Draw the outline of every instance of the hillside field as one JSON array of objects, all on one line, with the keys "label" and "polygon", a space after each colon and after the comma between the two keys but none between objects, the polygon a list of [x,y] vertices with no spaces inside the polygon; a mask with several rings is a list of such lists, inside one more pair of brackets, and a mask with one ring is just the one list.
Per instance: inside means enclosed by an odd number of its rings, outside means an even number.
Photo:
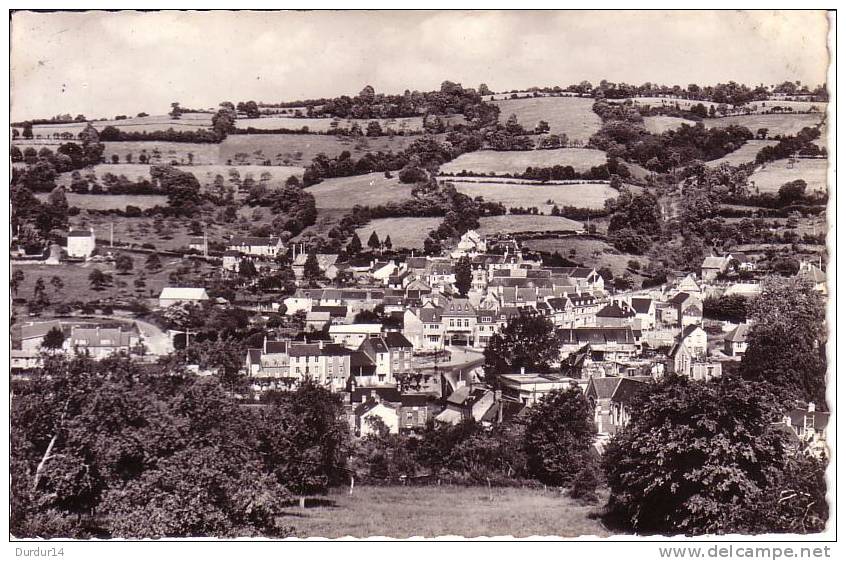
[{"label": "hillside field", "polygon": [[[712,102],[679,98],[643,97],[636,97],[631,99],[636,103],[643,105],[649,105],[654,107],[661,106],[668,106],[675,107],[676,103],[683,110],[688,110],[694,105],[703,104],[708,111],[712,105],[716,109],[718,104]],[[773,106],[790,107],[795,111],[808,111],[811,107],[815,107],[819,109],[820,113],[824,114],[827,109],[827,103],[823,102],[793,101],[775,101],[753,102],[749,105],[756,105],[756,112],[769,111]]]},{"label": "hillside field", "polygon": [[619,193],[606,183],[584,183],[562,184],[536,183],[527,185],[504,181],[488,181],[481,179],[447,178],[455,184],[457,190],[473,198],[481,195],[487,201],[501,202],[506,208],[517,207],[537,207],[545,214],[549,214],[554,204],[561,206],[574,206],[584,208],[602,208],[606,199],[616,197]]},{"label": "hillside field", "polygon": [[[616,276],[622,276],[626,271],[630,260],[637,260],[641,265],[641,270],[645,269],[649,261],[648,257],[625,254],[621,253],[603,240],[585,237],[569,237],[565,238],[556,238],[534,239],[524,241],[523,245],[529,249],[536,251],[545,251],[551,253],[557,252],[563,256],[574,261],[594,266],[598,269],[608,266]],[[638,286],[640,281],[638,276],[633,275]]]},{"label": "hillside field", "polygon": [[[90,123],[99,131],[108,126],[114,127],[129,132],[145,132],[162,131],[172,128],[176,130],[195,130],[206,129],[210,127],[212,114],[208,113],[185,113],[178,119],[174,119],[167,115],[152,115],[145,117],[135,117],[119,120],[113,120],[91,121]],[[32,126],[35,138],[42,138],[67,132],[76,135],[86,127],[89,122],[76,122],[63,124],[41,124]]]},{"label": "hillside field", "polygon": [[174,160],[178,164],[187,164],[193,161],[194,164],[219,164],[219,145],[212,143],[188,143],[153,141],[122,141],[118,142],[103,142],[104,148],[104,159],[111,164],[113,156],[117,155],[120,163],[127,163],[127,154],[133,163],[140,163],[140,155],[146,155],[149,163],[160,164],[171,164]]},{"label": "hillside field", "polygon": [[754,134],[761,128],[767,128],[769,138],[778,135],[793,135],[805,127],[813,127],[822,121],[824,115],[816,114],[755,114],[751,115],[735,116],[702,120],[707,128],[723,128],[733,125],[745,126]]},{"label": "hillside field", "polygon": [[453,536],[473,537],[488,536],[560,536],[565,537],[588,536],[606,537],[611,534],[592,514],[600,508],[594,505],[583,506],[554,490],[471,487],[446,485],[442,486],[356,486],[352,495],[344,488],[337,488],[317,501],[318,506],[301,509],[292,505],[279,521],[293,527],[297,537],[323,537],[328,538],[382,536],[394,538]]},{"label": "hillside field", "polygon": [[[236,127],[242,129],[252,128],[265,130],[274,129],[285,129],[298,130],[306,127],[313,132],[326,132],[332,129],[331,125],[334,119],[327,117],[315,118],[301,117],[270,116],[253,119],[237,119]],[[366,131],[366,127],[370,121],[377,121],[384,130],[390,127],[396,132],[405,131],[417,131],[422,130],[423,121],[422,117],[410,117],[406,118],[384,119],[337,119],[337,129],[350,129],[354,122],[361,127],[362,131]]]},{"label": "hillside field", "polygon": [[484,217],[479,220],[481,227],[476,231],[481,235],[492,235],[500,233],[511,233],[545,231],[564,231],[569,230],[578,231],[583,229],[583,223],[561,217],[538,215],[503,215],[501,216]]},{"label": "hillside field", "polygon": [[792,169],[788,169],[788,159],[768,163],[764,167],[760,167],[750,176],[749,181],[755,183],[755,187],[762,193],[770,192],[775,194],[783,184],[798,179],[804,179],[808,186],[806,191],[825,191],[827,183],[827,173],[828,159],[797,159]]},{"label": "hillside field", "polygon": [[576,140],[586,143],[592,135],[600,129],[602,123],[600,117],[592,109],[594,100],[590,98],[570,97],[534,97],[522,99],[507,99],[494,102],[500,109],[500,122],[504,123],[512,113],[516,116],[519,123],[528,130],[532,130],[540,120],[548,121],[550,127],[550,132],[555,134],[566,133],[570,140]]},{"label": "hillside field", "polygon": [[605,164],[607,159],[605,153],[599,150],[580,148],[562,148],[551,150],[512,151],[501,151],[483,150],[464,154],[442,166],[440,172],[445,173],[459,173],[464,171],[482,174],[517,174],[525,172],[527,167],[551,167],[556,165],[571,166],[578,172],[584,172],[595,166]]},{"label": "hillside field", "polygon": [[275,164],[306,166],[320,153],[324,153],[330,158],[337,157],[342,151],[349,151],[353,157],[357,158],[367,152],[390,151],[397,152],[402,150],[417,138],[413,136],[376,137],[372,138],[364,137],[358,140],[330,135],[268,134],[245,135],[229,135],[219,146],[218,163],[239,163],[238,154],[243,154],[247,158],[240,163],[260,163],[268,158]]},{"label": "hillside field", "polygon": [[[135,206],[143,210],[149,208],[156,206],[167,206],[167,197],[160,195],[114,195],[92,194],[83,194],[68,192],[66,196],[69,206],[84,209],[102,210],[117,209],[124,210],[127,205]],[[49,193],[38,193],[34,196],[43,201],[49,197]]]},{"label": "hillside field", "polygon": [[750,162],[754,162],[757,154],[764,146],[772,146],[778,143],[778,141],[772,140],[749,140],[737,150],[726,155],[721,158],[707,162],[709,166],[718,166],[724,163],[734,166]]},{"label": "hillside field", "polygon": [[386,236],[390,235],[393,248],[404,248],[415,249],[422,248],[429,231],[438,227],[442,221],[442,217],[400,217],[398,218],[386,218],[373,220],[365,226],[358,228],[356,232],[365,247],[371,234],[375,230],[380,240],[384,240]]},{"label": "hillside field", "polygon": [[659,134],[659,135],[668,130],[674,130],[685,124],[692,126],[696,124],[696,122],[687,119],[662,115],[655,116],[648,116],[643,118],[645,129],[654,134]]},{"label": "hillside field", "polygon": [[373,173],[365,175],[327,179],[316,185],[307,188],[306,190],[315,196],[317,208],[340,208],[349,209],[356,205],[363,205],[374,206],[391,202],[397,202],[410,198],[413,185],[400,183],[396,175],[389,179],[385,177],[383,173]]}]

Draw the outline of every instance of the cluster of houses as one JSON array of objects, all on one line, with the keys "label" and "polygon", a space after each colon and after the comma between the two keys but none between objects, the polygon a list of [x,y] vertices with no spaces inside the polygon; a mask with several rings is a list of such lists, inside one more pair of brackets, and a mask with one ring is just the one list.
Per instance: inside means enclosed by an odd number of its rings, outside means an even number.
[{"label": "cluster of houses", "polygon": [[[412,256],[401,259],[360,258],[341,263],[333,253],[316,255],[323,276],[330,281],[345,271],[356,285],[352,288],[305,288],[303,281],[307,253],[296,245],[288,247],[277,237],[232,237],[221,260],[224,270],[237,272],[246,259],[269,265],[290,250],[293,271],[300,287],[295,293],[269,305],[267,310],[304,315],[306,332],[298,338],[267,336],[260,347],[247,350],[243,369],[258,393],[268,389],[294,389],[307,378],[345,397],[352,431],[363,436],[373,430],[372,418],[379,417],[391,432],[415,432],[434,420],[453,423],[469,418],[492,425],[519,413],[552,391],[576,385],[582,389],[594,409],[594,421],[601,439],[611,436],[629,421],[632,399],[644,384],[669,373],[704,381],[721,376],[724,365],[745,355],[749,325],[703,320],[705,298],[727,294],[755,295],[761,291],[754,274],[755,260],[741,253],[705,257],[698,278],[692,274],[652,289],[610,294],[601,275],[593,267],[551,267],[525,256],[516,242],[499,240],[498,248],[471,230],[444,256]],[[526,313],[542,315],[552,324],[559,349],[560,369],[554,374],[524,372],[501,375],[494,387],[479,376],[482,349],[515,318]],[[66,326],[65,351],[83,349],[96,358],[137,346],[138,339],[119,330]],[[787,417],[784,424],[802,439],[813,441],[818,449],[824,449],[824,420],[817,411]],[[165,287],[157,302],[162,308],[186,302],[202,303],[211,299],[205,288]],[[94,232],[70,232],[67,255],[79,258],[89,257],[94,247]],[[20,351],[20,364],[37,359],[37,336],[50,326],[28,327]],[[457,348],[469,350],[478,358],[460,366],[437,368],[437,360]],[[465,295],[456,289],[456,264],[461,257],[470,258],[471,286]],[[802,263],[799,274],[825,292],[825,273],[811,263]],[[208,254],[207,238],[192,239],[191,248]],[[364,311],[372,312],[366,322],[355,319]]]}]

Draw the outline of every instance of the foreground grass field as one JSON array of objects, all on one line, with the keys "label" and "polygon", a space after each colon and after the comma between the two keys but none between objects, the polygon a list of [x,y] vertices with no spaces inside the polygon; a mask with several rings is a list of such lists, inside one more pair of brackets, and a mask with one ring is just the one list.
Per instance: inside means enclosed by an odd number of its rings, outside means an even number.
[{"label": "foreground grass field", "polygon": [[297,537],[323,537],[327,538],[381,536],[396,538],[452,536],[474,537],[489,536],[559,536],[566,537],[589,536],[607,537],[611,533],[597,521],[589,517],[598,507],[581,505],[557,492],[516,488],[498,488],[443,486],[419,487],[364,487],[356,488],[351,496],[346,488],[333,490],[318,506],[302,509],[292,507],[282,518],[282,522],[293,526]]},{"label": "foreground grass field", "polygon": [[483,150],[464,154],[440,167],[442,173],[459,173],[463,171],[485,174],[516,174],[525,172],[527,167],[551,167],[556,165],[571,166],[578,172],[584,172],[595,166],[605,164],[607,160],[605,153],[599,150],[579,148],[561,148],[563,149],[522,151],[501,151]]},{"label": "foreground grass field", "polygon": [[314,194],[317,208],[351,208],[356,205],[363,205],[374,206],[391,202],[397,202],[410,198],[413,185],[400,183],[396,175],[389,179],[385,177],[383,173],[373,173],[358,176],[327,179],[316,185],[309,187],[307,191]]},{"label": "foreground grass field", "polygon": [[805,180],[808,186],[806,191],[825,191],[827,183],[827,173],[828,159],[797,159],[792,169],[788,168],[789,160],[785,159],[769,163],[758,169],[750,176],[749,181],[755,183],[755,187],[762,193],[769,192],[776,192],[785,183],[799,179]]},{"label": "foreground grass field", "polygon": [[548,121],[550,127],[550,132],[556,134],[565,133],[570,140],[577,140],[586,143],[592,135],[598,131],[601,126],[601,119],[592,109],[594,100],[589,98],[567,97],[535,97],[526,99],[510,99],[494,102],[500,109],[500,121],[505,122],[511,114],[515,114],[519,122],[525,129],[532,130],[540,120]]},{"label": "foreground grass field", "polygon": [[386,236],[390,235],[393,248],[406,248],[413,249],[422,248],[429,231],[438,227],[443,219],[439,217],[408,217],[404,218],[388,218],[372,220],[369,224],[357,229],[356,231],[363,244],[366,244],[372,232],[375,231],[380,240],[384,240]]},{"label": "foreground grass field", "polygon": [[472,197],[482,196],[487,201],[502,202],[507,208],[516,207],[538,207],[544,214],[549,214],[554,204],[561,206],[575,206],[583,208],[602,208],[606,199],[616,197],[618,192],[605,183],[547,184],[538,183],[529,185],[512,183],[507,181],[489,181],[482,179],[449,178],[460,192]]}]

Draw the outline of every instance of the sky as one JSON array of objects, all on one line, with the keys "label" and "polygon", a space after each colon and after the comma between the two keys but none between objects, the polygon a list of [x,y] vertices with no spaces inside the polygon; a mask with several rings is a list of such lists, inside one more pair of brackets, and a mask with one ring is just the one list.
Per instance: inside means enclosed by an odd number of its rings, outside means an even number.
[{"label": "sky", "polygon": [[648,81],[667,85],[710,84],[732,80],[752,85],[798,80],[813,86],[824,82],[828,63],[826,13],[809,11],[701,12],[518,11],[316,12],[91,12],[67,13],[16,12],[12,19],[12,121],[47,117],[62,113],[96,118],[135,113],[165,114],[174,100],[189,108],[215,107],[222,101],[280,101],[357,94],[366,83],[383,93],[435,89],[447,79],[473,88],[484,82],[494,91],[605,80],[640,84]]}]

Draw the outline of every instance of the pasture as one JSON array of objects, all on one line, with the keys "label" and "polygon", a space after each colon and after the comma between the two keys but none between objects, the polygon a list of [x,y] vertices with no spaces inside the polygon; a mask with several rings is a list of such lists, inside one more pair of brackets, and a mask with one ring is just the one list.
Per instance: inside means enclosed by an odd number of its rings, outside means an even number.
[{"label": "pasture", "polygon": [[807,192],[817,191],[826,192],[827,181],[828,159],[797,159],[792,169],[788,168],[789,160],[784,159],[771,162],[762,167],[757,168],[755,172],[750,176],[749,181],[754,183],[753,191],[756,189],[762,193],[777,193],[779,188],[785,183],[799,179],[805,180],[807,184]]},{"label": "pasture", "polygon": [[[167,206],[167,197],[160,195],[118,195],[96,194],[83,194],[68,192],[66,196],[69,206],[82,209],[101,210],[118,209],[123,210],[129,205],[137,207],[143,210],[157,206]],[[34,196],[43,201],[48,198],[49,194],[45,193],[38,193]]]},{"label": "pasture", "polygon": [[813,127],[822,121],[823,115],[817,114],[751,114],[753,115],[731,116],[722,118],[708,119],[703,120],[704,125],[709,128],[723,128],[733,125],[746,126],[754,135],[760,128],[767,128],[770,139],[776,135],[793,135],[805,127]]},{"label": "pasture", "polygon": [[594,100],[590,98],[570,97],[534,97],[522,99],[507,99],[494,102],[500,109],[500,122],[504,123],[512,113],[516,116],[519,123],[528,130],[533,129],[541,119],[550,124],[550,133],[558,134],[565,133],[571,141],[576,140],[586,143],[592,135],[598,131],[601,126],[601,119],[592,110]]},{"label": "pasture", "polygon": [[219,145],[211,143],[193,143],[146,141],[121,141],[119,142],[103,142],[105,148],[104,157],[106,162],[113,162],[113,156],[117,156],[120,163],[128,163],[127,157],[134,163],[140,163],[142,154],[151,164],[170,164],[174,162],[181,165],[192,164],[219,164]]},{"label": "pasture", "polygon": [[328,538],[382,536],[397,538],[451,536],[475,537],[512,536],[516,537],[543,536],[559,536],[566,537],[589,536],[605,537],[611,534],[592,515],[599,507],[581,505],[556,490],[472,487],[446,485],[421,487],[405,486],[357,486],[351,496],[346,488],[336,488],[318,501],[319,506],[302,509],[292,506],[279,521],[294,527],[295,536]]},{"label": "pasture", "polygon": [[[551,253],[559,252],[562,256],[577,262],[598,268],[609,267],[617,277],[622,275],[626,272],[629,260],[636,260],[642,265],[641,269],[645,268],[650,260],[644,256],[638,256],[622,253],[603,240],[586,237],[568,237],[564,238],[549,238],[525,240],[522,244],[529,249],[536,251],[543,251]],[[639,283],[638,277],[633,275],[638,285]]]},{"label": "pasture", "polygon": [[[673,107],[677,106],[683,110],[688,110],[693,106],[701,103],[708,111],[712,105],[716,109],[718,104],[713,102],[678,98],[646,97],[636,97],[631,99],[636,103],[643,105],[648,105],[654,107],[662,106]],[[753,102],[747,106],[750,108],[755,105],[755,112],[758,113],[771,110],[774,106],[789,107],[794,111],[809,111],[812,107],[816,107],[823,115],[827,109],[827,103],[823,102],[793,101],[786,101],[770,100],[772,101]]]},{"label": "pasture", "polygon": [[441,166],[440,172],[457,174],[464,171],[480,174],[519,174],[524,173],[527,167],[551,167],[556,165],[571,166],[578,172],[584,172],[595,166],[605,164],[607,160],[605,153],[598,150],[582,148],[562,148],[551,150],[514,151],[500,151],[484,150],[463,154],[457,158]]},{"label": "pasture", "polygon": [[779,141],[769,140],[750,140],[738,149],[716,160],[709,161],[708,166],[718,166],[725,163],[733,166],[737,166],[745,163],[754,162],[757,154],[763,147],[775,145]]},{"label": "pasture", "polygon": [[[230,172],[237,171],[241,181],[249,176],[258,182],[264,172],[270,175],[270,186],[280,185],[292,175],[301,177],[303,173],[303,168],[290,166],[226,165],[214,165],[202,165],[180,166],[180,170],[192,173],[202,185],[208,186],[212,185],[217,175],[221,175],[228,183],[230,179]],[[79,171],[84,177],[91,171],[101,183],[104,175],[108,173],[118,176],[122,175],[131,180],[150,179],[150,165],[140,164],[102,164]],[[67,188],[70,184],[72,172],[66,172],[58,176],[56,183]]]},{"label": "pasture", "polygon": [[413,249],[422,248],[429,231],[438,227],[442,221],[442,217],[400,217],[398,218],[386,218],[373,220],[368,224],[357,229],[356,232],[365,247],[371,234],[375,231],[380,240],[384,240],[386,236],[390,235],[393,248],[404,248]]},{"label": "pasture", "polygon": [[326,132],[332,130],[332,124],[335,120],[338,129],[350,129],[356,122],[364,132],[370,121],[378,121],[383,130],[391,129],[397,133],[404,131],[418,131],[422,130],[423,121],[422,117],[415,117],[388,119],[335,119],[327,117],[314,118],[304,117],[264,116],[252,119],[239,118],[236,122],[236,127],[242,129],[252,128],[263,130],[282,129],[299,130],[306,126],[310,132]]},{"label": "pasture", "polygon": [[455,186],[458,191],[473,198],[481,195],[487,201],[501,202],[506,208],[517,207],[536,207],[545,214],[549,214],[553,206],[574,206],[584,208],[602,208],[606,199],[616,197],[619,193],[606,183],[581,183],[561,184],[543,183],[521,184],[506,181],[466,180],[462,178],[448,178]]},{"label": "pasture", "polygon": [[645,129],[651,133],[659,135],[668,130],[674,130],[685,124],[692,126],[696,124],[696,122],[687,119],[662,115],[656,116],[648,116],[643,118]]},{"label": "pasture", "polygon": [[373,173],[365,175],[327,179],[316,185],[310,187],[306,190],[314,195],[317,208],[341,208],[348,209],[358,204],[372,206],[393,202],[397,202],[410,198],[413,185],[400,183],[395,172],[392,178],[385,178],[384,173]]},{"label": "pasture", "polygon": [[[94,128],[100,131],[108,125],[129,132],[145,132],[164,131],[171,128],[178,131],[190,131],[206,129],[211,126],[211,114],[201,113],[185,113],[178,119],[174,119],[167,115],[152,115],[145,117],[135,117],[119,120],[106,120],[90,121]],[[35,138],[51,138],[57,134],[71,133],[75,137],[87,126],[89,122],[76,122],[63,124],[41,124],[32,126]]]},{"label": "pasture", "polygon": [[481,235],[492,235],[500,233],[508,234],[512,233],[549,231],[578,231],[583,230],[583,223],[562,217],[538,215],[503,215],[479,218],[480,226],[476,231]]},{"label": "pasture", "polygon": [[229,135],[219,146],[218,163],[235,164],[252,164],[270,160],[274,165],[282,164],[291,166],[307,166],[320,152],[331,158],[337,157],[342,151],[348,151],[355,159],[367,152],[390,151],[397,152],[403,150],[417,138],[412,136],[378,137],[355,139],[330,135],[273,134],[239,135]]}]

